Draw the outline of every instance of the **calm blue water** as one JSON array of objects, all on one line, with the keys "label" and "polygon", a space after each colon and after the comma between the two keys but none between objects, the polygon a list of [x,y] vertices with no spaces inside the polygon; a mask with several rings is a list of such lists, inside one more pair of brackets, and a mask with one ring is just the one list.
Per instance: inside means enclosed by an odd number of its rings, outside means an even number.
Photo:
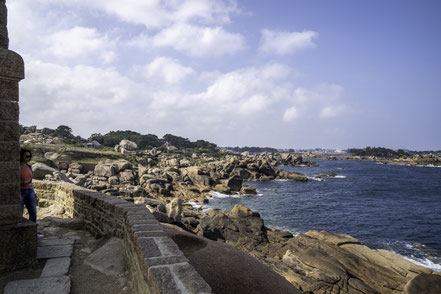
[{"label": "calm blue water", "polygon": [[[312,179],[305,183],[290,181],[245,182],[257,188],[259,196],[229,196],[216,194],[210,201],[209,206],[230,210],[236,204],[241,204],[259,212],[266,225],[285,229],[295,234],[314,229],[348,234],[355,237],[371,248],[391,250],[419,264],[441,271],[441,168],[382,165],[371,162],[318,160],[320,167],[277,167],[281,169],[300,172],[311,177],[323,173],[336,172],[340,177],[319,181]],[[432,253],[420,249],[419,243],[431,249]]]}]

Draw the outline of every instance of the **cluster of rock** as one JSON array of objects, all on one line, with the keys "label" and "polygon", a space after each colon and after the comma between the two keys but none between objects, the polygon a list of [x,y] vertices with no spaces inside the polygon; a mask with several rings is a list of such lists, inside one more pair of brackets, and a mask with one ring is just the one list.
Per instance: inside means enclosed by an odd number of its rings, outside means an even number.
[{"label": "cluster of rock", "polygon": [[407,165],[416,166],[441,166],[441,156],[437,154],[420,154],[410,157],[388,158],[383,158],[372,156],[354,156],[344,157],[340,159],[347,160],[373,161],[385,164]]},{"label": "cluster of rock", "polygon": [[[193,153],[190,157],[180,153],[165,153],[155,149],[140,153],[136,160],[137,166],[126,160],[102,160],[92,168],[76,162],[71,162],[58,153],[50,152],[45,152],[46,164],[51,167],[46,167],[40,163],[33,168],[37,179],[47,179],[68,181],[77,185],[100,191],[111,195],[131,198],[141,196],[147,196],[160,199],[174,197],[182,198],[184,200],[204,201],[211,190],[226,194],[256,194],[256,188],[249,186],[243,185],[243,181],[248,181],[282,179],[290,179],[300,181],[307,181],[306,177],[301,174],[273,168],[273,165],[304,165],[302,157],[289,154],[274,154],[270,153],[254,154],[229,154],[219,157]],[[135,152],[136,144],[124,139],[118,146],[118,152]]]},{"label": "cluster of rock", "polygon": [[36,130],[38,129],[32,130],[34,129],[28,130],[28,129],[33,127],[25,127],[25,133],[20,136],[20,144],[61,144],[63,143],[63,139],[59,137],[55,137],[51,135],[47,134],[44,133],[43,130]]},{"label": "cluster of rock", "polygon": [[274,169],[265,157],[257,158],[255,156],[237,155],[226,155],[221,158],[211,157],[207,155],[200,155],[193,154],[191,159],[179,154],[169,156],[165,154],[159,154],[138,158],[138,167],[139,183],[149,194],[153,195],[157,198],[166,197],[178,197],[185,200],[205,198],[206,194],[210,191],[215,191],[227,194],[232,194],[236,193],[245,194],[256,194],[255,188],[243,185],[243,181],[270,180],[281,178],[285,178],[300,181],[307,181],[305,176],[297,173]]},{"label": "cluster of rock", "polygon": [[257,153],[253,154],[248,152],[242,152],[241,155],[255,161],[260,160],[267,161],[270,165],[275,166],[318,166],[317,162],[304,161],[302,156],[289,153],[275,153],[267,152]]},{"label": "cluster of rock", "polygon": [[218,209],[211,210],[201,217],[198,224],[193,230],[199,235],[215,240],[222,240],[243,250],[269,266],[289,281],[300,290],[316,293],[435,293],[429,290],[434,287],[439,290],[441,283],[441,273],[416,265],[386,250],[373,250],[364,245],[358,240],[348,235],[343,235],[322,231],[312,231],[294,236],[288,232],[272,228],[267,228],[257,212],[252,211],[243,206],[237,205],[229,212]]}]

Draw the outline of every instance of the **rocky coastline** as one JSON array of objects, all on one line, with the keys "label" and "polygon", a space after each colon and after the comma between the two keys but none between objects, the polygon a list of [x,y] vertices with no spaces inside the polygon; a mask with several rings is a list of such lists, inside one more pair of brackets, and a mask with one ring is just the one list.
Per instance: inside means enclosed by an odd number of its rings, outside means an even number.
[{"label": "rocky coastline", "polygon": [[342,156],[338,156],[330,155],[332,156],[324,155],[326,156],[311,154],[304,154],[303,156],[306,158],[316,159],[335,160],[344,160],[365,161],[376,162],[382,164],[401,165],[410,166],[433,167],[441,167],[441,154],[437,153],[429,153],[427,154],[416,154],[411,156],[399,157],[392,157],[366,156],[348,155]]},{"label": "rocky coastline", "polygon": [[[317,165],[305,160],[300,156],[288,153],[269,153],[251,154],[247,152],[237,154],[226,152],[216,156],[205,153],[195,153],[187,154],[154,148],[150,150],[138,150],[135,143],[126,140],[119,143],[114,150],[121,154],[130,155],[132,159],[104,159],[95,164],[82,163],[74,160],[76,153],[65,149],[48,151],[44,148],[36,148],[32,150],[44,160],[33,164],[35,178],[52,181],[66,181],[139,204],[145,205],[160,222],[176,225],[199,236],[228,243],[242,250],[268,266],[286,279],[298,289],[307,293],[420,293],[418,289],[432,289],[424,293],[439,293],[430,291],[440,289],[441,281],[441,273],[416,265],[386,250],[372,250],[353,237],[324,231],[311,231],[294,236],[289,232],[265,226],[264,221],[258,213],[238,204],[230,211],[212,209],[205,213],[193,208],[189,203],[205,203],[209,201],[209,191],[215,191],[225,194],[254,195],[256,191],[255,187],[243,185],[244,181],[262,181],[280,179],[285,179],[303,182],[309,179],[304,175],[277,169],[277,166]],[[45,207],[45,203],[40,202],[38,207]]]}]

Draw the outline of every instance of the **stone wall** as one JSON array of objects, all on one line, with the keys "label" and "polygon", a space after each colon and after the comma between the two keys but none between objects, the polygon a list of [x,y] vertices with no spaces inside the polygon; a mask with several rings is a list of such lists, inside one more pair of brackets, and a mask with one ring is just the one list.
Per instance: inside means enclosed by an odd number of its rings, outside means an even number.
[{"label": "stone wall", "polygon": [[20,55],[8,49],[9,41],[7,27],[7,11],[4,0],[0,0],[0,273],[29,266],[36,262],[37,240],[37,230],[35,224],[23,218],[20,203],[20,189],[19,184],[20,180],[19,157],[20,150],[19,141],[20,132],[19,127],[19,81],[24,78],[24,63]]},{"label": "stone wall", "polygon": [[66,216],[84,220],[87,229],[96,236],[114,236],[123,239],[131,276],[136,293],[212,293],[211,288],[193,268],[173,240],[169,239],[159,223],[144,206],[131,203],[123,200],[67,183],[58,183],[39,181],[34,181],[37,198],[63,206]]}]

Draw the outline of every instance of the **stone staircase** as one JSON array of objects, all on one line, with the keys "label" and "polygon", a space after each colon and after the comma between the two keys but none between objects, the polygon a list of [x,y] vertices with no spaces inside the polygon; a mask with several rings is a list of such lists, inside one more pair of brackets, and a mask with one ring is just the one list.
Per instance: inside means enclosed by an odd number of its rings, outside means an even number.
[{"label": "stone staircase", "polygon": [[26,294],[30,293],[37,294],[66,294],[70,293],[71,284],[71,280],[68,274],[71,262],[71,257],[73,253],[73,248],[75,239],[66,238],[46,237],[38,240],[37,259],[47,259],[40,277],[36,279],[18,280],[9,282],[4,289],[4,294]]}]

